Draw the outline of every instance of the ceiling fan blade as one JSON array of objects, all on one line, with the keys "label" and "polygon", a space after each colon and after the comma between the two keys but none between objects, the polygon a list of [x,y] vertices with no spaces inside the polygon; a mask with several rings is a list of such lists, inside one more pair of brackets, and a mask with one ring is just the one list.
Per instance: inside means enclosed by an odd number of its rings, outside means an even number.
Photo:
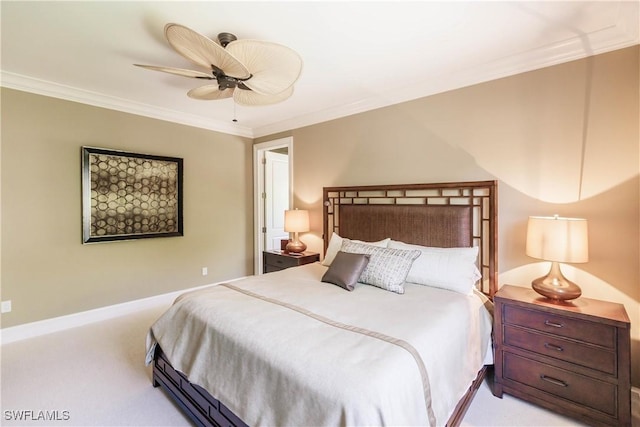
[{"label": "ceiling fan blade", "polygon": [[279,44],[255,40],[236,40],[227,45],[226,50],[246,66],[253,77],[243,83],[257,93],[273,95],[279,94],[292,86],[300,76],[302,68],[302,60],[296,52],[289,48]]},{"label": "ceiling fan blade", "polygon": [[233,95],[235,102],[241,105],[250,106],[255,106],[270,105],[284,101],[292,95],[294,90],[292,85],[289,88],[278,94],[272,95],[267,95],[248,90],[236,89]]},{"label": "ceiling fan blade", "polygon": [[207,69],[212,69],[212,65],[222,70],[226,75],[241,79],[250,77],[249,71],[243,64],[224,48],[210,39],[188,28],[178,24],[170,23],[165,26],[165,35],[170,45],[181,55],[195,63]]},{"label": "ceiling fan blade", "polygon": [[192,89],[187,94],[189,97],[200,100],[215,100],[227,98],[231,97],[234,93],[234,89],[230,89],[220,90],[217,84],[213,84],[211,85],[207,85]]},{"label": "ceiling fan blade", "polygon": [[135,66],[151,70],[163,72],[186,77],[203,79],[207,79],[211,80],[216,78],[212,74],[208,74],[203,72],[191,70],[176,68],[166,67],[147,65],[137,64],[133,64]]}]

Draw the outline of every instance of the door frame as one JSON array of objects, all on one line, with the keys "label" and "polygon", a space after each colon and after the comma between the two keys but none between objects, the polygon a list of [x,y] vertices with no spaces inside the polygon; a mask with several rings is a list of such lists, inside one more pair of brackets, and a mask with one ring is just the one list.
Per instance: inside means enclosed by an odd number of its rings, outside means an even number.
[{"label": "door frame", "polygon": [[266,151],[286,147],[289,159],[289,208],[291,208],[293,201],[293,137],[286,137],[253,145],[253,162],[254,184],[254,274],[262,274],[263,268],[263,260],[262,253],[264,249],[263,227],[265,226],[265,219],[264,204],[262,195],[265,187],[264,178],[264,172],[265,166],[262,160]]}]

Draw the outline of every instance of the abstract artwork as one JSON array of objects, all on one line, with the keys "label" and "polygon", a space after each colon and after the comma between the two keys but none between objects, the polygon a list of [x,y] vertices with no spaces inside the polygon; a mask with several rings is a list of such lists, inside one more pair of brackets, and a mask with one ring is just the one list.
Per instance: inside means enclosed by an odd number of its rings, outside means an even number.
[{"label": "abstract artwork", "polygon": [[89,147],[82,147],[82,201],[83,243],[137,239],[143,238],[183,236],[182,205],[182,193],[183,159],[171,157],[143,154]]}]

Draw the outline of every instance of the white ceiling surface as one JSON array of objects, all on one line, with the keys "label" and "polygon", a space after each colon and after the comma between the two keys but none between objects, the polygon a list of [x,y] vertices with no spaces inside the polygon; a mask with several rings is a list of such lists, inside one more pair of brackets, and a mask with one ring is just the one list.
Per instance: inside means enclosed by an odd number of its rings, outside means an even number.
[{"label": "white ceiling surface", "polygon": [[[91,1],[60,2],[1,1],[1,80],[2,86],[248,137],[259,137],[437,93],[617,49],[639,43],[640,3],[615,1],[587,2],[479,2],[465,1],[443,2],[271,2]],[[290,100],[270,106],[234,108],[233,100],[201,101],[186,97],[187,90],[209,82],[136,68],[133,63],[199,69],[170,48],[162,32],[166,22],[179,23],[215,39],[219,32],[232,32],[239,37],[277,42],[298,51],[305,64]]]}]

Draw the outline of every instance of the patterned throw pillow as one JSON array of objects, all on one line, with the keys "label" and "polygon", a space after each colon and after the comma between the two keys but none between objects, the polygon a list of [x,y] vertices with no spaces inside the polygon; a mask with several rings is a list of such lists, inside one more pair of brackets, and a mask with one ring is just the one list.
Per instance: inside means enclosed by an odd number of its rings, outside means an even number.
[{"label": "patterned throw pillow", "polygon": [[404,283],[414,260],[420,256],[421,252],[418,250],[407,250],[383,248],[365,244],[349,241],[345,241],[342,246],[341,251],[349,253],[353,253],[366,254],[370,255],[369,263],[362,272],[358,281],[367,284],[400,294],[404,294]]}]

